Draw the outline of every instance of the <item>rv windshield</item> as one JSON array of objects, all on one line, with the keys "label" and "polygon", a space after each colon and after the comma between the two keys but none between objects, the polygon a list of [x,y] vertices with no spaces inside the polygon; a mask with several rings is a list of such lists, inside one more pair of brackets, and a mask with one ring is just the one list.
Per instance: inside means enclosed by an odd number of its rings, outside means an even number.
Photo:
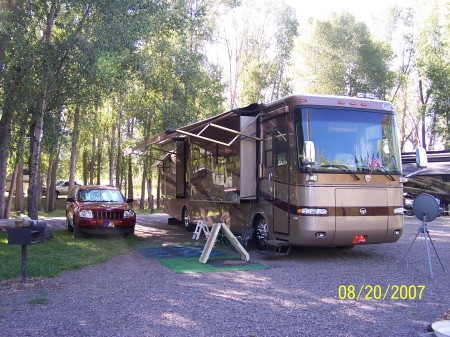
[{"label": "rv windshield", "polygon": [[326,108],[302,107],[295,110],[294,116],[299,168],[304,169],[303,157],[305,141],[313,141],[315,151],[315,162],[311,165],[314,171],[359,172],[370,172],[383,174],[392,173],[400,173],[401,169],[400,158],[394,114],[390,112],[382,111],[333,108]]}]

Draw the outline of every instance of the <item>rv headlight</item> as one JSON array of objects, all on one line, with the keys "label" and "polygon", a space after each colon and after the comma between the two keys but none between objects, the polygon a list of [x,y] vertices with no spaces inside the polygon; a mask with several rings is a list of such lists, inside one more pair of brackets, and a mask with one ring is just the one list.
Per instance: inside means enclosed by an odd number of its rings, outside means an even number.
[{"label": "rv headlight", "polygon": [[399,215],[403,215],[404,213],[404,208],[402,207],[398,207],[400,208],[395,208],[394,210],[394,214]]},{"label": "rv headlight", "polygon": [[327,209],[319,208],[299,208],[297,211],[298,214],[305,215],[326,215],[328,214],[328,210]]},{"label": "rv headlight", "polygon": [[87,218],[93,218],[93,214],[91,210],[81,210],[79,214],[80,217]]}]

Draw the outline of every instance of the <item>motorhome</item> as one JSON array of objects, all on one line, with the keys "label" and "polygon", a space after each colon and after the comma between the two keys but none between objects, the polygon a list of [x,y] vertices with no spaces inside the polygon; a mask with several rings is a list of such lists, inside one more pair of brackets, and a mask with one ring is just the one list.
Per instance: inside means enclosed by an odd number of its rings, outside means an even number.
[{"label": "motorhome", "polygon": [[[439,202],[444,215],[449,215],[450,205],[450,151],[446,150],[442,151],[427,151],[427,159],[428,163],[427,168],[416,174],[405,182],[404,183],[404,194],[410,196],[410,200],[412,200],[418,195],[422,193],[427,193],[433,195]],[[403,173],[407,175],[416,170],[415,160],[415,154],[411,152],[402,153],[402,161]]]},{"label": "motorhome", "polygon": [[161,151],[157,166],[161,174],[161,191],[164,198],[165,211],[189,230],[193,230],[200,219],[211,225],[218,222],[226,223],[236,235],[253,240],[260,247],[264,247],[268,239],[284,241],[291,245],[352,247],[359,244],[378,244],[398,241],[403,231],[403,202],[402,169],[394,111],[392,103],[364,96],[356,97],[309,95],[292,95],[268,104],[253,104],[246,107],[234,109],[195,123],[163,132],[133,147],[133,153],[145,155],[156,149]]}]

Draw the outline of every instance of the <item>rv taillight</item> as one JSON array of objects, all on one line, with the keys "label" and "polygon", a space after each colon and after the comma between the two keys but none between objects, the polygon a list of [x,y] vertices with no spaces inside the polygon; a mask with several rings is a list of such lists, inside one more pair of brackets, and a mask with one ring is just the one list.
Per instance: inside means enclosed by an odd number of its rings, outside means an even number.
[{"label": "rv taillight", "polygon": [[353,238],[352,242],[355,246],[357,244],[361,244],[366,243],[366,235],[355,235]]}]

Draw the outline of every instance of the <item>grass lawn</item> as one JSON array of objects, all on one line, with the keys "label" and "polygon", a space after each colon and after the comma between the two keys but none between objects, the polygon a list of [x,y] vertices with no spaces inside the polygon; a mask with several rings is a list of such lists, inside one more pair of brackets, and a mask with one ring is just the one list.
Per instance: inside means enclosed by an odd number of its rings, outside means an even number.
[{"label": "grass lawn", "polygon": [[[54,237],[45,242],[33,245],[27,246],[27,277],[54,277],[65,271],[79,269],[86,266],[104,262],[118,255],[126,253],[143,243],[144,239],[135,236],[130,238],[121,236],[107,237],[92,237],[80,239],[74,239],[72,234],[66,231],[61,231],[57,230],[52,232]],[[0,233],[0,281],[12,278],[17,278],[22,276],[21,265],[21,245],[7,245],[7,233]]]}]

